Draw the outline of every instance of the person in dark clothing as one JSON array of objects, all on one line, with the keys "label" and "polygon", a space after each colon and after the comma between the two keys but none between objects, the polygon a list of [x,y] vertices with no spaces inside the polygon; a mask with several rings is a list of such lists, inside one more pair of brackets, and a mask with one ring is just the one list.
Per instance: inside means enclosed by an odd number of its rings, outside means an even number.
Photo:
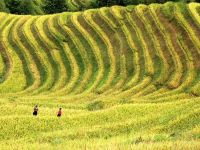
[{"label": "person in dark clothing", "polygon": [[59,110],[57,114],[57,117],[61,117],[62,113],[62,108],[59,108]]},{"label": "person in dark clothing", "polygon": [[33,115],[36,116],[37,116],[38,112],[38,107],[37,104],[34,108]]}]

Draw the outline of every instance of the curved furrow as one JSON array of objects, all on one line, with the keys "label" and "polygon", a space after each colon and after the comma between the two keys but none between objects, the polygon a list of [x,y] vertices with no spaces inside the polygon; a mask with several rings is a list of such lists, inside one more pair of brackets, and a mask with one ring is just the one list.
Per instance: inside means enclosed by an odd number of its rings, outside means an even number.
[{"label": "curved furrow", "polygon": [[57,91],[52,94],[55,95],[66,95],[71,89],[75,84],[78,78],[79,72],[79,70],[78,65],[76,61],[74,61],[75,59],[73,55],[72,56],[68,54],[71,54],[68,44],[65,39],[65,35],[64,37],[63,34],[59,33],[62,32],[59,30],[60,26],[60,25],[58,22],[59,17],[60,16],[56,15],[55,16],[50,19],[52,20],[49,20],[49,28],[51,28],[51,32],[52,36],[51,38],[53,38],[56,42],[59,47],[63,61],[64,65],[65,65],[66,73],[67,76],[64,76],[65,81],[64,82],[63,86]]},{"label": "curved furrow", "polygon": [[79,15],[75,14],[72,15],[76,15],[74,17],[74,22],[75,22],[77,27],[83,35],[84,35],[92,49],[95,56],[96,61],[97,59],[97,64],[98,66],[96,72],[96,79],[95,77],[94,81],[88,90],[92,92],[96,92],[95,90],[99,84],[99,82],[103,79],[104,71],[104,65],[102,56],[101,51],[98,46],[96,42],[92,37],[92,35],[90,35],[89,30],[91,30],[85,22],[81,21],[80,20]]},{"label": "curved furrow", "polygon": [[[195,54],[193,51],[194,55],[195,61],[194,61],[197,74],[197,79],[193,81],[193,83],[189,90],[193,95],[199,96],[200,94],[200,60],[200,41],[199,37],[200,33],[200,16],[197,12],[196,7],[199,6],[200,8],[200,5],[196,3],[189,3],[183,11],[189,12],[187,14],[183,14],[182,18],[181,20],[188,32],[192,38],[193,39],[194,47],[197,48],[197,52]],[[185,18],[185,19],[183,18],[184,16]],[[194,49],[193,47],[192,51]],[[193,45],[192,42],[191,44]]]},{"label": "curved furrow", "polygon": [[35,41],[37,42],[33,43],[35,45],[37,49],[40,49],[44,51],[49,62],[48,64],[49,66],[49,70],[51,70],[51,75],[48,74],[48,76],[53,76],[49,79],[51,82],[46,92],[43,92],[43,94],[49,93],[53,87],[55,87],[59,79],[60,74],[59,69],[59,63],[57,62],[52,54],[52,51],[54,51],[54,47],[51,47],[50,43],[49,45],[48,43],[48,39],[46,35],[45,30],[46,26],[44,26],[44,21],[47,19],[48,15],[47,17],[43,16],[45,17],[40,17],[32,22],[31,27],[31,32],[33,33]]},{"label": "curved furrow", "polygon": [[[185,56],[182,56],[183,60],[185,60],[186,64],[186,65],[184,68],[185,72],[186,72],[181,84],[180,85],[177,89],[171,91],[164,94],[165,96],[174,94],[187,91],[187,90],[195,80],[197,76],[197,74],[195,66],[198,65],[195,63],[198,63],[198,59],[195,57],[198,57],[198,49],[195,48],[191,37],[189,33],[182,23],[179,21],[183,19],[184,18],[178,18],[181,17],[177,15],[178,9],[174,10],[175,14],[175,19],[172,24],[172,28],[173,28],[175,32],[174,32],[173,36],[177,37],[177,42],[180,46],[182,49],[181,51],[183,52]],[[180,50],[179,53],[180,55]],[[178,33],[180,34],[177,34]]]},{"label": "curved furrow", "polygon": [[16,24],[12,31],[12,34],[10,35],[12,42],[11,42],[13,46],[14,47],[16,52],[19,56],[22,61],[23,61],[24,67],[24,71],[26,75],[27,81],[27,88],[26,88],[21,92],[17,94],[29,93],[38,88],[38,86],[40,83],[40,77],[38,69],[36,65],[36,63],[33,58],[33,57],[26,47],[25,47],[23,43],[24,43],[19,33],[21,33],[19,30],[19,28],[30,18],[28,17],[24,17],[24,18],[19,20]]},{"label": "curved furrow", "polygon": [[123,83],[124,83],[125,79],[122,77],[126,76],[126,69],[124,66],[122,69],[123,64],[125,64],[125,62],[122,62],[125,60],[123,55],[122,52],[122,41],[120,37],[119,31],[116,29],[118,28],[115,23],[111,20],[109,18],[109,9],[107,8],[101,8],[99,11],[100,16],[103,18],[104,22],[108,24],[113,31],[113,35],[110,37],[113,41],[115,44],[114,43],[113,48],[115,45],[116,51],[115,50],[116,64],[116,76],[113,80],[110,86],[113,87],[115,87],[108,91],[107,90],[107,94],[108,94],[112,91],[117,88]]},{"label": "curved furrow", "polygon": [[[200,8],[200,7],[199,3],[191,3],[189,4],[188,5],[188,11],[189,11],[191,16],[194,20],[194,21],[197,25],[199,28],[200,24],[200,14],[198,8]],[[200,77],[194,86],[192,86],[191,91],[193,95],[199,96],[200,94],[200,82],[199,84]],[[200,64],[199,62],[197,67],[196,65],[198,73],[200,73],[200,68],[199,70]],[[199,54],[200,50],[200,48],[198,52]],[[197,44],[199,45],[199,43],[194,43]],[[198,54],[197,56],[199,56]]]},{"label": "curved furrow", "polygon": [[[153,59],[155,56],[153,49],[154,51],[154,46],[144,24],[140,18],[140,14],[136,11],[140,8],[137,6],[129,13],[131,14],[128,14],[130,22],[131,22],[132,26],[136,32],[141,45],[141,50],[143,54],[144,60],[144,64],[145,68],[143,74],[141,74],[142,78],[137,84],[125,92],[126,93],[133,93],[132,95],[136,97],[140,96],[143,90],[145,91],[147,87],[150,87],[150,90],[155,90],[155,86],[150,84],[152,83],[152,81],[156,79],[156,73],[159,72],[155,66],[155,62],[153,62]],[[142,31],[145,30],[144,32]]]},{"label": "curved furrow", "polygon": [[[200,13],[197,12],[197,8],[200,7],[200,5],[197,3],[191,3],[186,6],[188,6],[188,10],[190,15],[193,19],[197,27],[200,27]],[[193,95],[195,95],[199,96],[200,94],[200,76],[198,80],[198,81],[191,86],[190,93],[191,91]],[[196,60],[197,63],[196,63],[195,67],[197,68],[196,70],[198,75],[200,75],[200,61],[199,63],[200,59],[199,60],[200,56],[199,54],[200,52],[200,49],[197,50],[199,50],[198,53],[198,54],[195,55],[197,59]]]},{"label": "curved furrow", "polygon": [[94,17],[97,16],[97,12],[87,11],[84,16],[90,24],[101,37],[103,42],[106,44],[106,48],[108,57],[109,61],[110,71],[109,69],[107,80],[104,81],[104,84],[97,90],[103,93],[104,91],[109,90],[107,89],[112,87],[110,86],[112,81],[115,77],[116,69],[116,62],[114,54],[114,50],[108,36],[105,33],[102,27],[101,29],[101,26],[97,23],[95,22],[99,19]]},{"label": "curved furrow", "polygon": [[115,6],[111,8],[109,12],[110,14],[110,18],[117,26],[118,24],[119,35],[121,43],[122,60],[125,59],[124,66],[123,68],[123,64],[121,68],[122,70],[121,78],[121,82],[118,83],[115,89],[119,89],[121,91],[125,90],[124,85],[129,84],[132,80],[134,76],[135,72],[135,67],[134,60],[133,62],[134,56],[135,44],[130,42],[131,37],[128,35],[130,35],[126,22],[129,22],[126,20],[125,13],[126,13],[124,7],[123,9],[120,7]]},{"label": "curved furrow", "polygon": [[[132,78],[134,79],[132,83],[134,84],[129,88],[127,89],[123,89],[124,92],[118,94],[123,98],[131,95],[132,95],[137,92],[138,92],[139,89],[145,86],[145,82],[146,83],[150,81],[150,78],[146,77],[148,78],[144,79],[144,83],[142,84],[138,84],[140,85],[136,84],[141,81],[143,79],[143,75],[145,70],[143,69],[142,68],[141,70],[137,68],[135,70],[137,71],[138,69],[138,72],[136,72],[136,76]],[[139,53],[139,57],[140,58],[142,58],[138,60],[141,60],[140,61],[140,63],[143,67],[144,63],[143,54],[142,55],[141,45],[138,40],[137,37],[132,38],[134,39],[135,43],[136,44],[139,51],[137,52],[140,52],[136,55],[138,56]],[[125,27],[127,26],[129,28],[124,28],[123,31],[127,34],[129,34],[128,30],[125,29],[128,29],[133,32],[130,33],[135,33],[134,29],[130,21],[130,19],[128,19],[128,16],[124,17],[122,18],[127,18],[127,19]],[[139,61],[136,61],[135,66],[136,67],[137,67],[138,63],[137,62]],[[135,35],[137,36],[137,32]],[[138,59],[138,58],[136,56],[136,59]],[[128,40],[130,40],[129,37]],[[130,24],[129,26],[127,25]],[[120,15],[119,13],[118,15]],[[130,30],[131,29],[133,30]]]},{"label": "curved furrow", "polygon": [[[139,38],[138,39],[138,34],[133,27],[132,22],[130,22],[131,19],[129,17],[128,21],[129,20],[130,24],[132,27],[128,29],[133,32],[130,33],[135,33],[135,37],[133,37],[134,41],[137,46],[138,50],[136,50],[135,55],[136,55],[135,60],[136,61],[135,65],[136,63],[135,67],[136,65],[135,71],[136,73],[131,82],[132,85],[128,85],[131,87],[127,87],[121,91],[123,91],[123,92],[118,94],[121,98],[128,97],[134,94],[135,92],[136,94],[139,90],[140,89],[145,86],[146,83],[150,82],[151,79],[149,77],[145,78],[144,78],[143,74],[144,76],[145,69],[140,69],[143,68],[144,68],[145,63],[144,60],[143,52],[140,41],[138,40]],[[140,65],[141,67],[139,67]],[[128,19],[128,16],[127,17]],[[131,29],[133,30],[130,30]],[[142,81],[144,82],[141,82]],[[138,84],[139,83],[141,84]]]},{"label": "curved furrow", "polygon": [[[187,5],[181,6],[183,5],[178,4],[174,6],[176,7],[176,8],[175,15],[176,13],[177,23],[178,21],[181,25],[183,29],[184,27],[185,33],[186,31],[190,39],[193,44],[194,49],[198,52],[198,56],[200,55],[200,37],[199,39],[200,31],[200,27],[199,25],[194,18],[193,15],[191,15],[188,9]],[[197,63],[200,65],[199,63],[200,63],[199,57],[197,58]],[[197,66],[195,67],[199,67],[196,69],[199,69],[200,66]]]},{"label": "curved furrow", "polygon": [[69,46],[68,43],[64,43],[63,46],[67,55],[69,58],[71,65],[72,71],[73,69],[72,73],[72,77],[71,80],[67,85],[65,88],[58,92],[60,93],[64,95],[65,95],[71,92],[72,90],[75,86],[79,78],[80,74],[79,67],[76,59],[71,51]]},{"label": "curved furrow", "polygon": [[29,18],[30,17],[24,17],[22,18],[21,18],[16,22],[14,27],[10,30],[9,39],[10,44],[13,48],[13,49],[17,54],[20,59],[21,59],[23,66],[24,73],[26,78],[26,85],[25,89],[21,92],[20,92],[21,94],[28,90],[34,83],[35,78],[32,70],[30,70],[34,67],[32,67],[33,62],[30,55],[27,54],[26,50],[27,49],[23,47],[22,42],[19,36],[18,35],[17,31],[21,25],[22,26]]},{"label": "curved furrow", "polygon": [[[1,42],[0,43],[0,84],[4,82],[7,79],[8,75],[8,74],[10,71],[11,64],[10,63],[10,57],[7,52],[5,46],[4,48],[4,44]],[[1,23],[0,25],[0,29],[4,29],[8,24],[11,20],[12,18],[7,17],[7,14],[4,14],[0,13],[0,17],[1,15],[0,19]],[[1,40],[2,42],[1,38],[2,39],[4,35],[2,33],[3,30],[0,30],[0,42]]]},{"label": "curved furrow", "polygon": [[184,18],[184,15],[186,19],[181,19],[181,20],[184,24],[186,28],[191,35],[192,39],[195,43],[194,47],[198,47],[198,52],[200,55],[200,40],[199,36],[200,28],[200,13],[199,15],[196,9],[195,9],[198,5],[200,8],[200,5],[196,3],[191,3],[187,5],[186,5],[184,9],[184,10],[181,11],[182,6],[179,6],[179,12],[188,12],[183,14],[182,13],[180,14],[176,14],[180,16],[180,18]]},{"label": "curved furrow", "polygon": [[[151,10],[152,16],[155,20],[164,38],[165,40],[166,38],[166,42],[170,55],[174,65],[173,64],[174,68],[173,73],[169,78],[165,85],[168,87],[172,88],[172,89],[176,88],[180,85],[183,69],[182,71],[183,66],[180,60],[180,56],[177,53],[175,49],[174,45],[177,45],[176,40],[176,38],[172,35],[169,33],[173,31],[173,30],[170,23],[166,19],[165,17],[161,15],[161,10],[160,12],[161,7],[159,5],[159,7],[152,9]],[[166,91],[170,91],[168,89],[166,90],[164,85],[164,87],[152,94],[153,95],[157,93],[159,93],[158,94]],[[169,31],[170,26],[172,31]],[[161,90],[162,92],[159,91]],[[174,43],[173,41],[174,39]]]},{"label": "curved furrow", "polygon": [[159,42],[162,38],[161,44],[163,47],[164,55],[168,62],[170,66],[169,70],[170,74],[168,77],[167,82],[163,85],[160,86],[158,90],[148,95],[149,96],[153,95],[157,93],[157,94],[162,93],[169,91],[169,89],[165,87],[167,83],[176,71],[176,67],[177,67],[176,63],[176,59],[174,57],[173,52],[172,54],[171,49],[172,45],[166,32],[165,31],[165,27],[161,24],[157,15],[158,10],[160,9],[161,5],[150,5],[149,7],[151,15],[150,15],[153,19],[155,22],[154,30],[156,26],[158,28],[157,33],[160,33],[158,37],[159,37]]},{"label": "curved furrow", "polygon": [[[59,78],[57,82],[57,85],[52,88],[51,91],[55,91],[51,94],[56,94],[56,91],[58,91],[62,89],[69,81],[71,74],[71,70],[70,63],[61,43],[58,38],[57,35],[58,32],[57,31],[54,27],[53,20],[54,16],[48,18],[43,22],[44,26],[43,28],[45,33],[46,39],[45,37],[46,44],[50,46],[52,49],[51,53],[53,56],[55,60],[59,65],[58,66],[59,74]],[[48,93],[50,94],[52,93]]]},{"label": "curved furrow", "polygon": [[200,14],[199,14],[197,9],[198,9],[199,6],[200,8],[200,4],[198,3],[190,3],[186,6],[188,7],[188,12],[189,10],[190,15],[192,15],[192,16],[195,20],[195,21],[199,26],[200,24]]},{"label": "curved furrow", "polygon": [[[107,10],[103,10],[102,13],[104,14],[104,18],[108,21],[107,22],[111,23],[112,27],[118,29],[115,35],[119,42],[118,52],[120,55],[120,68],[118,77],[115,79],[113,81],[111,85],[112,88],[109,90],[107,90],[105,94],[109,94],[114,95],[119,92],[122,91],[123,85],[129,82],[130,78],[131,80],[131,74],[133,74],[133,61],[131,60],[133,57],[132,50],[128,44],[127,37],[123,30],[121,28],[122,24],[123,26],[123,21],[118,21],[116,16],[114,14],[115,10],[114,6],[111,11],[110,9]],[[130,76],[128,76],[129,74]]]},{"label": "curved furrow", "polygon": [[[192,53],[190,52],[192,47],[188,47],[192,41],[191,42],[188,34],[181,25],[177,19],[172,22],[169,27],[169,23],[168,25],[169,33],[171,37],[175,37],[176,38],[172,41],[177,43],[173,45],[175,46],[177,51],[183,60],[182,61],[184,71],[183,73],[181,82],[179,86],[175,89],[168,92],[161,94],[163,95],[159,94],[157,95],[164,96],[175,94],[177,94],[185,91],[185,88],[189,87],[192,82],[196,76],[196,74],[194,66]],[[184,36],[184,39],[181,37]],[[172,34],[173,32],[173,36]],[[180,33],[178,34],[176,33]],[[181,36],[180,34],[181,33]]]},{"label": "curved furrow", "polygon": [[149,24],[150,24],[149,28],[151,27],[152,32],[153,38],[155,41],[156,47],[158,50],[158,52],[161,57],[163,61],[163,68],[164,68],[162,73],[160,73],[165,75],[163,75],[163,79],[159,82],[154,83],[157,88],[157,91],[149,93],[147,93],[149,96],[159,92],[162,93],[167,90],[162,86],[169,80],[170,76],[175,70],[174,66],[175,66],[169,49],[167,41],[165,39],[165,35],[162,31],[162,30],[159,25],[158,21],[156,17],[156,12],[153,10],[158,9],[159,6],[155,4],[150,4],[152,5],[149,5],[148,13],[146,14],[148,18]]},{"label": "curved furrow", "polygon": [[[0,44],[0,85],[3,81],[4,75],[3,75],[5,71],[6,67],[6,62],[5,64],[6,60],[3,53],[5,53],[5,51]],[[6,18],[6,14],[4,14],[0,13],[0,20],[2,24],[0,24],[0,29],[5,27]],[[3,35],[2,36],[0,32],[0,39]]]},{"label": "curved furrow", "polygon": [[59,28],[58,30],[60,34],[64,37],[63,39],[63,43],[65,46],[65,48],[69,47],[68,54],[72,54],[74,56],[71,56],[74,62],[71,63],[76,63],[77,65],[77,69],[75,73],[75,78],[74,78],[75,80],[73,81],[73,85],[71,85],[71,87],[68,92],[69,93],[73,94],[74,91],[78,85],[78,84],[83,78],[83,76],[82,76],[85,72],[86,68],[83,58],[78,49],[77,45],[73,39],[65,29],[64,27],[64,23],[63,23],[61,18],[60,17],[59,15],[57,18],[57,20],[55,20]]},{"label": "curved furrow", "polygon": [[[4,76],[3,73],[5,72],[6,66],[4,62],[5,62],[5,59],[3,58],[3,55],[2,52],[1,52],[2,50],[1,50],[2,48],[0,48],[0,83],[2,83],[3,81]],[[1,47],[1,46],[0,46]],[[4,60],[3,60],[4,59]]]},{"label": "curved furrow", "polygon": [[[172,74],[174,69],[173,66],[173,62],[170,57],[171,57],[169,51],[162,33],[158,25],[157,24],[156,20],[153,15],[152,9],[156,9],[154,7],[158,6],[156,5],[150,5],[149,7],[144,10],[143,9],[143,14],[140,15],[140,18],[143,18],[143,21],[148,30],[145,31],[148,31],[155,45],[156,55],[158,55],[154,58],[154,61],[161,61],[161,65],[160,68],[164,68],[160,70],[160,74],[157,79],[158,80],[153,81],[151,85],[141,93],[142,96],[150,94],[150,95],[154,94],[154,92],[160,91],[162,94],[163,90],[162,88],[169,79],[171,73]],[[157,60],[158,58],[159,55],[159,60]],[[152,86],[153,83],[154,86]],[[160,88],[161,90],[161,91],[159,90]],[[157,67],[159,66],[154,66]]]},{"label": "curved furrow", "polygon": [[80,44],[81,47],[85,54],[83,55],[87,56],[88,63],[88,67],[85,69],[91,69],[90,72],[91,73],[90,77],[90,79],[88,74],[88,77],[89,79],[84,79],[83,84],[79,86],[79,91],[82,90],[85,92],[83,93],[89,93],[93,83],[95,81],[97,70],[98,72],[98,63],[95,56],[94,52],[91,45],[90,44],[87,40],[87,39],[82,33],[78,26],[79,26],[78,22],[77,21],[77,16],[72,15],[72,16],[66,19],[65,22],[73,33],[78,39],[77,39]]},{"label": "curved furrow", "polygon": [[[31,93],[34,94],[38,93],[46,83],[48,78],[47,76],[48,76],[46,69],[46,67],[44,61],[43,54],[40,53],[39,49],[37,49],[32,45],[30,37],[34,37],[33,36],[30,30],[30,25],[35,18],[36,20],[36,17],[32,17],[26,21],[23,25],[19,26],[18,31],[17,29],[18,35],[21,41],[24,41],[21,43],[26,50],[28,50],[29,53],[34,61],[36,65],[37,70],[38,70],[37,78],[34,79],[39,81],[34,81],[38,84],[36,84],[37,88],[32,91]],[[36,74],[37,72],[37,71],[35,72]]]},{"label": "curved furrow", "polygon": [[147,76],[152,76],[152,79],[154,74],[155,74],[155,70],[154,65],[153,58],[155,54],[154,53],[155,46],[154,45],[150,38],[148,33],[143,33],[143,29],[144,30],[147,32],[148,32],[142,19],[142,15],[139,13],[143,13],[141,12],[140,11],[140,10],[142,6],[138,6],[131,12],[131,16],[134,22],[135,22],[135,26],[139,36],[140,36],[141,43],[143,46],[144,53],[145,57],[146,67],[147,68],[145,74]]},{"label": "curved furrow", "polygon": [[[154,74],[150,76],[152,76],[152,80],[150,84],[149,84],[144,88],[138,92],[135,96],[141,96],[144,94],[151,93],[157,90],[157,86],[156,85],[157,83],[162,85],[166,80],[168,76],[167,72],[165,71],[169,68],[165,68],[165,65],[163,61],[164,60],[164,56],[160,52],[161,50],[159,46],[160,46],[151,28],[149,21],[148,11],[149,11],[147,6],[143,5],[142,5],[135,7],[135,13],[140,21],[138,21],[139,24],[143,31],[142,33],[148,49],[147,50],[149,51],[150,57],[149,59],[152,59],[154,70]],[[162,76],[165,75],[164,77]]]},{"label": "curved furrow", "polygon": [[111,73],[110,73],[112,77],[111,76],[109,80],[106,80],[109,82],[105,85],[108,87],[112,87],[112,82],[117,80],[119,78],[120,74],[120,72],[119,72],[121,67],[120,66],[120,54],[119,52],[120,44],[117,31],[116,30],[109,22],[105,16],[104,14],[107,9],[108,8],[102,8],[94,14],[92,18],[95,23],[96,24],[103,35],[103,36],[107,42],[108,48],[110,54],[111,62],[114,65],[111,65]]},{"label": "curved furrow", "polygon": [[[152,48],[155,52],[155,55],[153,59],[155,61],[160,61],[161,65],[159,66],[157,65],[156,67],[164,68],[162,69],[161,69],[159,74],[155,82],[157,83],[155,84],[159,84],[163,85],[167,80],[169,75],[169,65],[165,57],[164,53],[162,49],[162,45],[161,44],[165,45],[164,48],[166,46],[164,41],[162,41],[163,43],[160,42],[160,37],[163,35],[156,33],[160,31],[159,30],[157,27],[157,31],[155,31],[156,25],[156,24],[153,19],[150,13],[150,9],[146,7],[144,8],[139,9],[141,10],[137,10],[137,12],[142,21],[145,26],[146,24],[146,30],[143,32],[148,31],[149,37],[150,38],[153,40],[150,42],[154,43],[152,47]],[[159,34],[160,36],[158,36]]]},{"label": "curved furrow", "polygon": [[132,32],[135,33],[134,29],[133,29],[131,24],[130,21],[127,16],[127,12],[125,8],[122,9],[121,7],[112,7],[110,13],[111,11],[111,16],[114,17],[114,20],[119,23],[120,29],[121,27],[120,33],[123,38],[123,35],[125,39],[120,39],[123,40],[122,47],[122,53],[124,54],[125,64],[126,76],[124,76],[124,83],[122,82],[121,86],[122,90],[120,91],[125,91],[133,87],[137,83],[139,82],[140,78],[139,74],[143,72],[140,72],[140,67],[138,67],[139,63],[139,59],[137,58],[141,57],[141,61],[143,61],[143,57],[139,56],[140,52],[138,54],[138,47],[137,43],[138,41],[134,39]]},{"label": "curved furrow", "polygon": [[141,44],[138,39],[138,35],[129,18],[128,14],[130,14],[131,13],[127,11],[127,9],[126,9],[124,10],[123,11],[123,18],[125,19],[124,22],[123,29],[127,36],[127,40],[129,45],[132,50],[133,54],[133,68],[134,66],[133,74],[129,82],[127,82],[124,86],[122,91],[125,91],[133,87],[142,80],[144,73],[145,69],[140,69],[143,68],[144,68],[144,60],[142,48]]},{"label": "curved furrow", "polygon": [[146,76],[152,76],[155,72],[155,70],[153,66],[154,66],[153,63],[150,52],[152,52],[149,47],[145,40],[147,40],[144,38],[147,38],[143,35],[142,31],[143,31],[142,29],[144,28],[140,28],[141,26],[144,27],[144,26],[141,21],[140,22],[139,16],[136,15],[136,8],[139,8],[137,7],[131,12],[130,17],[131,21],[135,28],[138,33],[138,35],[140,39],[141,43],[143,46],[143,50],[145,61],[146,62],[145,65],[146,70],[145,73]]},{"label": "curved furrow", "polygon": [[40,32],[35,29],[34,31],[34,25],[35,21],[36,21],[41,17],[33,17],[30,19],[24,24],[23,29],[23,34],[25,38],[26,36],[26,42],[29,46],[28,48],[32,51],[36,52],[36,53],[42,64],[41,64],[44,70],[42,71],[46,73],[46,79],[43,85],[33,92],[33,94],[40,94],[46,91],[51,89],[53,82],[52,82],[54,78],[53,73],[53,67],[52,67],[47,54],[44,50],[40,45],[38,42],[38,41],[40,37],[37,37],[37,34]]},{"label": "curved furrow", "polygon": [[[84,66],[84,70],[81,74],[82,78],[81,81],[80,79],[76,87],[73,92],[75,94],[79,94],[83,92],[84,91],[89,79],[91,78],[92,72],[91,73],[92,68],[92,64],[91,64],[87,53],[85,47],[84,47],[79,39],[79,36],[78,38],[72,30],[71,23],[71,22],[66,25],[65,24],[64,19],[62,17],[60,20],[61,24],[65,25],[63,27],[63,28],[71,38],[76,46],[80,53],[80,55],[83,61]],[[70,19],[70,21],[73,20],[73,16],[71,16]]]},{"label": "curved furrow", "polygon": [[108,48],[105,42],[106,42],[99,31],[94,25],[94,23],[91,18],[90,15],[91,11],[94,13],[95,12],[89,10],[84,12],[78,18],[85,26],[87,29],[87,30],[91,37],[93,37],[93,40],[97,42],[96,43],[101,53],[102,59],[104,63],[103,65],[104,69],[104,73],[102,79],[98,84],[95,90],[96,90],[96,93],[104,93],[104,86],[106,83],[109,77],[109,74],[111,70],[110,58],[108,53]]},{"label": "curved furrow", "polygon": [[131,87],[127,90],[120,94],[120,96],[132,96],[141,91],[141,89],[143,89],[148,85],[151,83],[153,74],[154,74],[154,68],[151,56],[150,56],[147,43],[145,41],[144,36],[140,28],[138,27],[143,25],[140,21],[138,17],[136,15],[134,11],[136,10],[132,9],[134,10],[130,13],[127,13],[127,17],[132,27],[135,31],[140,43],[141,49],[139,50],[143,52],[142,53],[140,52],[144,59],[143,63],[144,63],[145,68],[140,76],[142,76],[138,82],[137,83],[137,84]]},{"label": "curved furrow", "polygon": [[69,29],[65,24],[62,19],[61,16],[59,16],[58,23],[60,26],[60,31],[62,31],[62,33],[61,33],[65,38],[65,40],[68,44],[72,53],[73,54],[75,59],[76,59],[79,69],[79,74],[77,80],[74,85],[69,92],[71,94],[75,94],[76,89],[79,85],[79,84],[84,78],[87,73],[87,66],[85,62],[84,57],[79,49],[80,48],[78,44],[75,42],[78,42],[74,39],[73,38],[75,37],[71,37],[70,32],[68,29]]},{"label": "curved furrow", "polygon": [[[176,13],[177,19],[184,29],[187,33],[191,40],[192,41],[188,42],[191,46],[190,51],[193,51],[194,57],[195,60],[194,60],[196,72],[197,76],[195,80],[193,80],[193,82],[191,86],[187,86],[189,87],[186,89],[191,89],[193,95],[198,95],[198,91],[196,94],[192,89],[196,87],[200,87],[199,85],[200,81],[200,56],[199,52],[200,48],[200,38],[199,40],[200,33],[198,23],[196,26],[196,19],[195,21],[193,15],[191,15],[189,11],[187,6],[176,5],[176,9],[177,13]],[[188,13],[182,13],[183,11]],[[180,14],[178,14],[179,11]],[[196,44],[197,43],[199,44]],[[198,53],[195,53],[196,52]]]},{"label": "curved furrow", "polygon": [[[169,20],[164,15],[162,11],[161,10],[159,15],[158,13],[160,12],[157,12],[158,17],[162,23],[165,29],[164,29],[168,35],[167,37],[169,41],[170,45],[167,45],[170,47],[171,53],[175,60],[175,64],[177,69],[176,68],[175,73],[172,77],[168,82],[167,84],[168,88],[173,89],[175,89],[180,85],[184,70],[183,71],[183,66],[182,62],[185,62],[180,60],[183,60],[180,57],[179,53],[177,53],[177,50],[180,50],[181,54],[182,53],[178,44],[176,43],[177,37],[175,37],[172,33],[176,32],[173,28],[171,23],[169,23]],[[174,15],[174,11],[172,12],[170,12],[173,17]],[[161,9],[165,9],[163,5]],[[165,8],[168,9],[170,8]]]},{"label": "curved furrow", "polygon": [[[7,53],[10,58],[10,70],[7,75],[9,75],[8,76],[5,81],[1,84],[0,85],[0,92],[1,94],[5,94],[6,93],[7,95],[11,93],[15,93],[23,90],[26,85],[26,77],[24,76],[23,67],[22,61],[20,59],[13,49],[8,40],[9,39],[10,29],[12,29],[19,18],[19,15],[18,17],[13,15],[8,15],[7,18],[12,18],[8,25],[6,26],[5,27],[2,32],[2,35],[4,35],[1,40],[1,43],[4,48],[7,52]],[[14,83],[16,84],[13,84]]]},{"label": "curved furrow", "polygon": [[126,18],[126,26],[124,26],[126,30],[125,30],[128,35],[130,35],[129,33],[131,33],[131,37],[130,36],[128,37],[128,41],[133,50],[134,56],[133,60],[135,64],[135,69],[134,67],[135,73],[133,77],[130,82],[129,81],[127,85],[126,84],[123,90],[128,96],[128,92],[125,91],[128,90],[129,90],[130,93],[132,93],[132,91],[128,89],[130,89],[137,85],[143,80],[146,68],[145,67],[145,57],[143,51],[143,46],[142,46],[140,38],[135,26],[135,25],[131,18],[133,18],[130,16],[130,12],[127,11],[124,18]]},{"label": "curved furrow", "polygon": [[[120,56],[120,55],[119,50],[120,46],[118,42],[119,38],[115,36],[117,35],[118,37],[118,34],[115,28],[109,23],[104,14],[106,10],[104,11],[105,8],[100,9],[93,17],[93,19],[102,31],[100,32],[104,33],[104,37],[107,38],[108,46],[110,47],[109,49],[110,57],[114,60],[110,61],[114,64],[112,65],[111,66],[113,71],[112,72],[111,76],[114,76],[112,77],[111,77],[108,84],[107,83],[108,88],[109,86],[112,87],[113,80],[114,81],[116,81],[119,77],[126,78],[126,68],[125,64],[126,60],[124,55]],[[114,91],[113,90],[118,88],[118,87],[117,83],[110,91]],[[121,69],[121,73],[122,74],[118,73]],[[122,60],[120,62],[120,57],[121,57]]]}]

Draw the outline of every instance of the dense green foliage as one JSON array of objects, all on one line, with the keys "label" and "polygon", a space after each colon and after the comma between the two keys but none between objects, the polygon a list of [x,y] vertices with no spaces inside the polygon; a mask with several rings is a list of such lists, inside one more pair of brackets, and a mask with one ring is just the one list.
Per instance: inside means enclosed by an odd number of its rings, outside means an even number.
[{"label": "dense green foliage", "polygon": [[0,12],[9,12],[9,10],[6,6],[3,0],[0,0]]},{"label": "dense green foliage", "polygon": [[32,14],[33,12],[33,5],[31,0],[6,0],[5,3],[6,8],[11,12],[9,13],[16,14]]},{"label": "dense green foliage", "polygon": [[[0,12],[9,12],[15,14],[31,14],[35,15],[46,14],[50,14],[63,12],[68,11],[80,11],[92,8],[97,8],[107,6],[119,5],[123,6],[130,5],[144,4],[159,3],[164,3],[170,0],[81,0],[83,1],[77,0],[28,0],[0,0]],[[194,2],[199,0],[174,0],[172,1],[179,2]]]},{"label": "dense green foliage", "polygon": [[44,10],[46,14],[50,14],[64,12],[68,10],[66,3],[66,1],[64,0],[45,0],[43,10],[44,8]]},{"label": "dense green foliage", "polygon": [[[127,5],[133,5],[144,4],[159,3],[165,3],[170,0],[99,0],[98,3],[99,1],[99,6],[105,6],[120,5],[122,6]],[[170,1],[179,2],[193,2],[196,0],[172,0]]]}]

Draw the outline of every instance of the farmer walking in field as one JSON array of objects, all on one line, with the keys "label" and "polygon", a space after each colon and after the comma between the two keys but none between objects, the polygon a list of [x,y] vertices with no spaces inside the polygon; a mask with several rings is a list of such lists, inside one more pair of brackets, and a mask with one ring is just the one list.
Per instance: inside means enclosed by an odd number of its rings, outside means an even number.
[{"label": "farmer walking in field", "polygon": [[57,114],[57,117],[61,117],[62,113],[62,108],[59,108],[59,110]]},{"label": "farmer walking in field", "polygon": [[33,115],[36,116],[37,116],[38,112],[38,107],[37,104],[34,108]]}]

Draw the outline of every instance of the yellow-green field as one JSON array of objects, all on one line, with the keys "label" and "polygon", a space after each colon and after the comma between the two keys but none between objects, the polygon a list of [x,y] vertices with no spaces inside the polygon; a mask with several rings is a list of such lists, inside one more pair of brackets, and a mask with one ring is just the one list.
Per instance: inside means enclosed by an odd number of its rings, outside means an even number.
[{"label": "yellow-green field", "polygon": [[[89,10],[82,12],[66,13],[38,16],[24,16],[0,13],[0,149],[74,149],[107,149],[111,150],[142,149],[157,149],[196,150],[200,149],[200,3],[194,3],[186,4],[169,2],[161,5],[157,4],[122,7],[118,6]],[[39,114],[36,118],[32,116],[33,107],[37,104],[39,105]],[[63,107],[63,115],[60,119],[55,116],[59,107]]]}]

